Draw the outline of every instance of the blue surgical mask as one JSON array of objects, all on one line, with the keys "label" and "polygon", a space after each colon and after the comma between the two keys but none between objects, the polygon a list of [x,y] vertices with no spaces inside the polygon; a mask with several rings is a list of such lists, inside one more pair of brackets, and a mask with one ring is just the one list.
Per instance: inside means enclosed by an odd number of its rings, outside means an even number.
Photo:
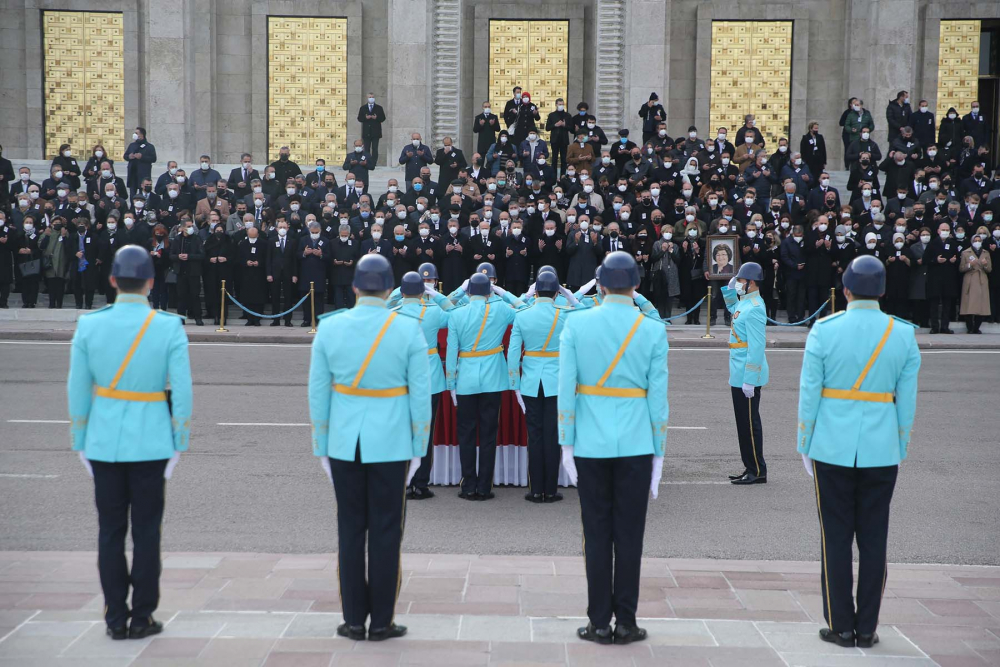
[{"label": "blue surgical mask", "polygon": [[323,165],[317,165],[316,168],[316,172],[321,173],[323,173],[325,170],[325,166]]},{"label": "blue surgical mask", "polygon": [[587,111],[585,110],[580,110],[578,115],[585,116],[587,115]]},{"label": "blue surgical mask", "polygon": [[366,219],[370,217],[370,212],[368,211],[361,211],[360,215],[361,215],[362,218]]},{"label": "blue surgical mask", "polygon": [[419,192],[422,190],[422,183],[417,183],[413,185],[413,187],[414,191]]},{"label": "blue surgical mask", "polygon": [[627,137],[620,137],[620,142],[623,144],[627,143]]},{"label": "blue surgical mask", "polygon": [[405,240],[405,235],[400,234],[396,234],[398,235],[395,235],[395,239],[397,242],[401,242]]}]

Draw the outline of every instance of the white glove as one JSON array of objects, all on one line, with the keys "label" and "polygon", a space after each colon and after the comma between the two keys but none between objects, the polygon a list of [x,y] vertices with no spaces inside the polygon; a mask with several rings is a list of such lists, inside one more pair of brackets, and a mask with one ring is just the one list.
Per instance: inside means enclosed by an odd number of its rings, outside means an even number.
[{"label": "white glove", "polygon": [[654,454],[650,491],[653,498],[655,500],[658,496],[659,487],[662,475],[662,469],[664,460],[664,456],[655,456]]},{"label": "white glove", "polygon": [[461,288],[461,289],[464,293],[468,291],[469,283],[470,283],[469,279],[467,279],[462,283]]},{"label": "white glove", "polygon": [[737,278],[735,277],[731,278],[731,279],[728,284],[728,288],[732,290],[736,290]]},{"label": "white glove", "polygon": [[532,283],[529,288],[526,294],[527,297],[530,298],[535,296],[536,286],[535,288],[535,283]]},{"label": "white glove", "polygon": [[406,482],[406,487],[410,486],[412,480],[420,466],[422,461],[422,457],[416,456],[411,459],[407,475]]},{"label": "white glove", "polygon": [[83,450],[80,450],[78,453],[81,462],[87,471],[88,475],[93,479],[93,471],[91,463],[87,458]]},{"label": "white glove", "polygon": [[591,288],[595,286],[597,281],[595,276],[595,278],[591,280],[582,286],[580,290],[583,295],[589,292]]},{"label": "white glove", "polygon": [[573,293],[564,286],[560,286],[559,291],[564,297],[570,305],[575,306],[579,304],[579,301],[575,297]]},{"label": "white glove", "polygon": [[520,390],[514,390],[517,402],[521,408],[522,412],[526,414],[526,410]]},{"label": "white glove", "polygon": [[179,460],[180,456],[180,452],[175,452],[171,457],[168,462],[165,468],[164,473],[164,479],[167,480],[171,479],[174,470]]},{"label": "white glove", "polygon": [[437,293],[432,283],[424,283],[424,292],[429,295],[432,296],[436,295]]},{"label": "white glove", "polygon": [[752,399],[754,397],[755,389],[754,385],[744,383],[742,386],[742,392],[748,399]]},{"label": "white glove", "polygon": [[329,458],[325,456],[320,457],[321,465],[326,475],[331,483],[333,482],[332,477],[332,473]]},{"label": "white glove", "polygon": [[494,293],[501,297],[505,296],[508,293],[503,288],[495,284],[490,287]]},{"label": "white glove", "polygon": [[807,473],[810,477],[814,477],[813,466],[813,462],[806,454],[802,453],[801,455],[804,466]]},{"label": "white glove", "polygon": [[562,465],[567,474],[568,479],[572,485],[576,486],[578,481],[578,475],[575,463],[574,454],[574,447],[564,445],[561,447],[562,451]]},{"label": "white glove", "polygon": [[457,395],[455,390],[450,390],[449,392],[451,396],[453,406],[457,407]]}]

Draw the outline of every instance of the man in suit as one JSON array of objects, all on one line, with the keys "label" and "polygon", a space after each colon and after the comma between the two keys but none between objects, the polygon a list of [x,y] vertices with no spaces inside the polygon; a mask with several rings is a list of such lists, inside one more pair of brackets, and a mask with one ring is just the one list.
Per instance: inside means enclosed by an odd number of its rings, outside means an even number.
[{"label": "man in suit", "polygon": [[132,194],[138,192],[143,180],[151,177],[151,168],[157,157],[155,147],[147,141],[145,127],[136,127],[132,135],[132,141],[126,150],[123,159],[128,163],[127,172],[127,186]]},{"label": "man in suit", "polygon": [[[152,618],[159,601],[160,547],[165,487],[181,452],[188,450],[192,404],[192,388],[187,339],[179,317],[149,308],[148,296],[154,281],[154,265],[147,250],[128,244],[115,253],[111,279],[113,287],[120,292],[113,305],[81,317],[74,332],[67,385],[72,447],[94,480],[99,530],[98,560],[108,634],[113,640],[138,639],[161,633],[164,626]],[[133,551],[131,571],[126,560],[125,540],[131,520]],[[170,395],[168,400],[163,378],[169,378]],[[132,589],[132,609],[127,604],[130,585]]]},{"label": "man in suit", "polygon": [[[364,143],[360,138],[354,141],[353,150],[347,154],[344,160],[342,168],[346,171],[354,175],[356,181],[360,181],[364,184],[364,188],[363,192],[367,192],[367,188],[370,181],[370,171],[375,167],[375,160],[365,149]],[[338,193],[338,201],[340,197]]]},{"label": "man in suit", "polygon": [[315,295],[314,299],[307,299],[303,304],[303,320],[300,327],[311,327],[314,315],[311,301],[315,301],[316,318],[323,313],[325,300],[327,271],[330,260],[328,240],[321,237],[321,229],[318,222],[311,220],[308,224],[308,234],[302,238],[298,245],[299,273],[299,291],[303,294],[309,294],[310,284],[314,286]]},{"label": "man in suit", "polygon": [[232,169],[227,180],[228,184],[233,190],[237,198],[241,199],[246,197],[252,193],[251,184],[252,180],[260,180],[260,176],[257,170],[252,167],[252,155],[244,152],[241,156],[241,166]]},{"label": "man in suit", "polygon": [[[646,639],[646,631],[636,625],[642,548],[649,494],[657,497],[667,434],[668,406],[667,335],[661,319],[636,311],[632,295],[640,283],[638,267],[630,254],[621,251],[606,256],[600,270],[600,289],[604,296],[601,307],[569,311],[559,342],[558,421],[563,464],[571,483],[579,483],[588,588],[588,626],[578,629],[577,638],[602,644],[625,644]],[[612,615],[618,627],[611,629]]]},{"label": "man in suit", "polygon": [[547,115],[545,129],[549,133],[549,147],[552,153],[551,164],[557,175],[566,171],[567,165],[566,160],[567,152],[572,136],[573,117],[565,108],[564,99],[558,98],[555,103],[557,109]]},{"label": "man in suit", "polygon": [[374,92],[368,92],[367,103],[360,107],[357,120],[362,124],[362,135],[364,152],[370,156],[372,168],[378,164],[379,142],[382,136],[382,124],[387,119],[383,107],[376,103]]},{"label": "man in suit", "polygon": [[[915,325],[881,312],[878,301],[885,291],[886,277],[884,263],[868,254],[854,258],[843,276],[843,292],[848,302],[847,309],[819,320],[808,336],[801,372],[798,411],[798,449],[814,485],[821,535],[823,613],[829,627],[819,629],[820,639],[846,647],[870,648],[880,640],[876,632],[882,596],[887,579],[887,542],[890,505],[901,461],[906,457],[916,410],[917,382],[921,360],[915,336]],[[855,606],[852,547],[856,535],[859,552],[857,595]]]},{"label": "man in suit", "polygon": [[17,196],[21,194],[27,194],[31,186],[35,186],[36,188],[40,188],[40,184],[31,179],[31,171],[29,167],[20,167],[17,180],[10,183],[9,188],[9,195],[11,200],[16,200]]},{"label": "man in suit", "polygon": [[411,136],[411,144],[403,147],[398,161],[400,165],[405,165],[405,182],[412,183],[414,179],[420,176],[423,168],[428,166],[434,162],[434,158],[430,148],[421,142],[421,137],[419,133],[414,132]]},{"label": "man in suit", "polygon": [[840,201],[839,190],[831,185],[829,172],[820,172],[818,183],[808,193],[806,210],[819,210],[826,213],[826,200],[833,194],[836,209],[839,210],[841,205]]},{"label": "man in suit", "polygon": [[476,152],[485,156],[489,149],[496,141],[497,134],[501,129],[499,116],[493,113],[489,101],[484,101],[482,105],[483,112],[475,117],[473,123],[473,132],[478,134]]},{"label": "man in suit", "polygon": [[451,137],[447,136],[442,140],[443,147],[436,152],[434,163],[440,166],[438,183],[450,184],[458,178],[459,171],[465,169],[468,165],[465,157],[462,151],[453,146],[453,141]]},{"label": "man in suit", "polygon": [[520,107],[522,104],[522,88],[519,86],[514,86],[512,93],[512,98],[507,101],[503,113],[503,118],[507,129],[510,129],[517,119]]},{"label": "man in suit", "polygon": [[197,326],[202,326],[200,294],[201,287],[202,265],[204,254],[202,241],[192,220],[189,216],[183,219],[179,233],[170,246],[171,257],[177,274],[177,284],[178,314],[185,314],[190,319],[194,319]]},{"label": "man in suit", "polygon": [[[310,367],[309,400],[314,456],[318,456],[336,495],[338,534],[338,571],[344,621],[337,629],[337,635],[353,640],[379,641],[404,636],[406,628],[392,623],[401,574],[400,556],[404,522],[405,491],[427,450],[431,419],[431,406],[428,345],[417,318],[405,313],[387,311],[386,300],[394,282],[390,261],[378,254],[367,254],[359,260],[353,283],[358,302],[354,308],[322,318],[313,344]],[[358,354],[343,355],[343,341],[353,341],[362,346]]]},{"label": "man in suit", "polygon": [[539,138],[537,131],[534,130],[526,134],[526,139],[519,144],[518,151],[518,157],[523,169],[527,170],[536,163],[536,160],[540,157],[548,158],[549,154],[548,148],[546,142]]},{"label": "man in suit", "polygon": [[75,296],[75,303],[77,310],[85,308],[89,310],[93,307],[93,301],[98,281],[99,271],[98,261],[99,257],[99,245],[95,234],[90,231],[90,218],[82,216],[74,220],[76,233],[69,237],[70,250],[75,253],[75,259],[71,260],[70,279]]},{"label": "man in suit", "polygon": [[[266,261],[266,276],[271,289],[272,315],[289,309],[296,300],[297,291],[292,287],[298,282],[297,267],[297,239],[288,233],[288,224],[284,217],[279,217],[276,226],[276,238],[268,239],[269,245]],[[288,312],[284,319],[286,327],[292,327],[292,313]],[[279,326],[280,322],[278,318],[273,318],[270,326]]]}]

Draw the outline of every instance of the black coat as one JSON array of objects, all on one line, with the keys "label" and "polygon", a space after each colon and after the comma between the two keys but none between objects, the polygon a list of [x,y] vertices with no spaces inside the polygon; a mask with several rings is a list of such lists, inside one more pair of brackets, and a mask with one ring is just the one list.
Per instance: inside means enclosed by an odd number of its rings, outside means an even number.
[{"label": "black coat", "polygon": [[[255,179],[260,179],[260,175],[256,169],[251,169],[248,177],[244,177],[242,164],[238,167],[232,169],[227,179],[227,185],[235,194],[237,198],[243,198],[252,193],[250,182]],[[244,182],[244,187],[239,187],[240,182]],[[284,188],[284,183],[280,185]],[[252,204],[248,209],[252,209]]]},{"label": "black coat", "polygon": [[[383,107],[378,104],[374,104],[370,112],[367,103],[359,108],[357,120],[362,124],[362,129],[361,136],[363,139],[382,138],[382,123],[387,119]],[[366,117],[373,114],[377,118],[371,119]]]},{"label": "black coat", "polygon": [[533,238],[530,244],[529,255],[533,259],[533,263],[536,269],[546,265],[553,266],[557,271],[561,282],[566,282],[565,256],[561,248],[557,246],[557,242],[563,246],[567,242],[558,235],[551,237],[542,235],[537,240]]},{"label": "black coat", "polygon": [[353,279],[356,262],[359,255],[360,241],[355,239],[348,238],[346,242],[342,242],[339,236],[331,240],[330,255],[330,260],[333,264],[332,270],[331,283],[336,286],[350,285]]},{"label": "black coat", "polygon": [[274,281],[286,281],[297,275],[297,264],[298,248],[297,239],[291,234],[287,234],[284,240],[284,249],[281,248],[281,240],[279,236],[269,237],[267,241],[266,268],[266,275],[272,277]]},{"label": "black coat", "polygon": [[75,157],[71,157],[67,158],[61,155],[53,159],[51,166],[59,166],[64,173],[62,180],[68,184],[74,190],[79,190],[81,183],[82,168]]},{"label": "black coat", "polygon": [[450,156],[445,153],[443,148],[437,150],[435,157],[434,163],[440,166],[438,182],[448,186],[457,179],[459,170],[463,169],[468,166],[466,159],[462,151],[453,146],[452,151]]},{"label": "black coat", "polygon": [[[151,167],[157,158],[155,147],[145,139],[131,142],[124,154],[123,158],[127,163],[127,187],[134,191],[139,189],[143,180],[151,178]],[[130,157],[133,153],[141,153],[141,157],[135,160]]]},{"label": "black coat", "polygon": [[[204,257],[203,243],[199,234],[188,235],[180,233],[173,240],[170,247],[170,254],[177,276],[201,276]],[[189,258],[183,261],[178,257],[182,254],[186,254]]]},{"label": "black coat", "polygon": [[13,279],[14,256],[17,233],[16,228],[8,221],[4,221],[0,226],[0,283],[5,285],[11,283]]},{"label": "black coat", "polygon": [[[546,121],[545,130],[549,132],[549,145],[553,147],[559,147],[568,146],[571,140],[570,131],[572,127],[573,119],[572,115],[565,111],[554,111],[548,114]],[[561,127],[555,124],[561,121],[564,123]]]},{"label": "black coat", "polygon": [[[439,275],[442,282],[444,293],[450,293],[459,287],[469,275],[466,270],[466,262],[463,256],[463,241],[461,236],[452,237],[449,231],[441,240],[441,246],[443,250],[443,255],[439,264]],[[448,251],[449,246],[453,249]]]},{"label": "black coat", "polygon": [[820,173],[824,170],[827,163],[827,156],[824,136],[820,134],[813,136],[810,132],[801,137],[799,150],[805,163],[809,168],[813,175],[814,180],[818,181]]},{"label": "black coat", "polygon": [[[224,232],[220,234],[212,233],[204,242],[204,250],[205,260],[204,267],[205,275],[209,281],[216,280],[227,280],[227,291],[232,292],[234,288],[233,283],[233,269],[236,263],[235,245],[231,237]],[[209,299],[218,299],[218,295],[205,295]],[[217,260],[212,263],[212,259]]]},{"label": "black coat", "polygon": [[[298,248],[299,266],[299,292],[309,292],[310,282],[314,283],[316,293],[321,294],[325,293],[327,267],[330,263],[330,239],[321,238],[314,241],[307,235],[301,238]],[[314,254],[305,255],[303,251],[307,248],[320,250],[322,254],[318,256]]]},{"label": "black coat", "polygon": [[[242,303],[250,307],[263,304],[268,301],[269,289],[266,277],[266,240],[259,236],[252,245],[247,237],[239,243],[237,254],[238,259],[236,263],[240,272],[240,283],[239,298]],[[247,265],[256,262],[255,266]]]},{"label": "black coat", "polygon": [[500,117],[492,112],[488,117],[481,113],[474,118],[473,125],[473,132],[478,135],[477,140],[476,150],[485,160],[485,155],[491,145],[495,143],[497,134],[502,129],[500,126]]},{"label": "black coat", "polygon": [[503,243],[505,262],[504,260],[505,277],[506,283],[515,282],[528,283],[530,265],[529,250],[532,243],[530,239],[523,234],[517,238],[512,235],[505,238]]},{"label": "black coat", "polygon": [[[959,257],[960,251],[957,240],[953,237],[943,242],[939,236],[934,236],[925,251],[923,258],[923,264],[927,269],[927,275],[926,294],[927,298],[941,297],[939,298],[956,299],[959,295],[960,281],[958,263],[949,261],[952,257]],[[939,262],[939,258],[945,258],[945,262]]]}]

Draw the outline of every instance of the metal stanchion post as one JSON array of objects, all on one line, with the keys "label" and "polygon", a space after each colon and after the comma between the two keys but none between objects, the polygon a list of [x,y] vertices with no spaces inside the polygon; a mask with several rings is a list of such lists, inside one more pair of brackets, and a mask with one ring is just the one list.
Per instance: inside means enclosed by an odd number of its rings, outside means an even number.
[{"label": "metal stanchion post", "polygon": [[836,288],[831,286],[830,291],[830,295],[829,299],[830,307],[830,314],[834,314],[836,311],[836,306],[835,302],[836,294]]},{"label": "metal stanchion post", "polygon": [[707,299],[708,313],[706,317],[706,333],[700,338],[707,339],[714,339],[715,337],[710,334],[710,325],[712,297],[712,286],[708,284],[707,291]]},{"label": "metal stanchion post", "polygon": [[226,303],[226,280],[221,280],[220,297],[220,304],[219,308],[220,322],[220,326],[217,330],[217,332],[225,332],[229,331],[225,327]]},{"label": "metal stanchion post", "polygon": [[312,326],[308,333],[313,334],[317,333],[316,322],[315,303],[315,299],[314,282],[310,281],[310,306],[311,310]]}]

